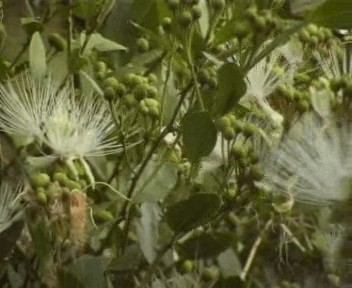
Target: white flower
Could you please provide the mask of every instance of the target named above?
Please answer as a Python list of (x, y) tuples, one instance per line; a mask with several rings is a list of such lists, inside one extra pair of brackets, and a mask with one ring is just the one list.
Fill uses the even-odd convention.
[[(283, 119), (282, 115), (281, 115), (271, 107), (267, 99), (275, 90), (279, 85), (286, 84), (290, 81), (290, 77), (286, 78), (288, 73), (290, 69), (289, 65), (285, 63), (279, 66), (280, 54), (278, 51), (274, 51), (271, 55), (263, 59), (254, 66), (248, 73), (246, 78), (247, 90), (245, 97), (259, 105), (263, 110), (270, 118), (276, 126), (280, 127), (282, 125)], [(277, 69), (280, 67), (281, 71)]]
[(116, 137), (112, 137), (115, 127), (106, 103), (95, 97), (83, 95), (78, 99), (71, 84), (67, 84), (61, 89), (50, 80), (50, 77), (39, 81), (32, 78), (30, 74), (26, 74), (5, 85), (0, 85), (0, 128), (7, 133), (16, 135), (27, 136), (37, 140), (39, 144), (44, 144), (50, 148), (55, 156), (66, 159), (73, 159), (92, 156), (99, 156), (114, 153), (120, 151), (120, 145), (117, 144)]
[(17, 186), (13, 186), (13, 185), (2, 181), (0, 188), (0, 233), (7, 229), (11, 224), (17, 220), (20, 213), (18, 210), (18, 204), (16, 204), (16, 198), (23, 189), (23, 184), (18, 184)]
[(316, 58), (323, 71), (325, 75), (328, 79), (335, 78), (339, 78), (346, 74), (352, 75), (352, 54), (347, 57), (347, 53), (352, 53), (346, 49), (339, 50), (341, 47), (335, 46), (328, 49), (328, 56), (324, 56), (320, 53), (316, 51), (313, 52), (314, 57)]
[(117, 144), (116, 137), (111, 136), (115, 129), (115, 127), (106, 104), (95, 97), (85, 97), (83, 96), (79, 99), (75, 99), (73, 88), (68, 86), (63, 89), (64, 92), (52, 112), (48, 117), (44, 126), (44, 134), (42, 141), (53, 150), (55, 155), (65, 158), (77, 158), (93, 156), (100, 156), (110, 154), (119, 151), (121, 147)]
[(349, 197), (349, 192), (345, 185), (347, 179), (352, 178), (352, 126), (347, 124), (333, 125), (326, 127), (320, 119), (312, 114), (306, 114), (300, 121), (296, 123), (279, 148), (271, 153), (264, 163), (267, 183), (273, 186), (275, 190), (289, 195), (298, 201), (317, 204), (322, 203), (328, 203), (332, 201), (342, 201)]
[(56, 99), (56, 91), (53, 87), (50, 78), (43, 82), (35, 80), (28, 74), (25, 74), (18, 77), (12, 81), (8, 81), (5, 85), (0, 85), (0, 128), (7, 133), (16, 135), (25, 136), (32, 138), (38, 138), (42, 137), (42, 133), (41, 126), (45, 120), (52, 111), (55, 105)]

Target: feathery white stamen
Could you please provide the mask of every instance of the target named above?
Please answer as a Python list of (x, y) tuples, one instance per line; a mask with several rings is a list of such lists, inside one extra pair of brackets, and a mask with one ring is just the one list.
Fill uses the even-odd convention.
[(52, 86), (51, 80), (47, 79), (43, 82), (32, 79), (27, 73), (18, 77), (12, 81), (9, 80), (5, 85), (0, 85), (0, 128), (7, 133), (35, 138), (40, 138), (42, 134), (41, 126), (54, 107), (56, 100), (55, 90)]
[(346, 179), (352, 176), (352, 127), (347, 124), (325, 127), (322, 121), (312, 114), (306, 114), (293, 128), (281, 144), (281, 146), (268, 157), (265, 164), (266, 178), (266, 182), (274, 186), (276, 190), (283, 193), (290, 194), (298, 201), (316, 204), (345, 200), (350, 196), (346, 194), (346, 189), (343, 188), (343, 184)]
[(2, 182), (1, 186), (0, 187), (0, 233), (1, 233), (10, 226), (16, 220), (19, 213), (17, 210), (18, 206), (15, 202), (16, 202), (16, 198), (23, 189), (23, 185), (21, 184), (20, 184), (15, 187), (12, 185), (8, 183)]
[(352, 75), (352, 55), (348, 59), (346, 53), (350, 53), (346, 48), (341, 51), (343, 53), (338, 52), (339, 47), (333, 47), (328, 50), (329, 56), (324, 56), (315, 50), (313, 53), (314, 57), (316, 58), (320, 65), (325, 75), (328, 79), (335, 78), (339, 78), (345, 74)]

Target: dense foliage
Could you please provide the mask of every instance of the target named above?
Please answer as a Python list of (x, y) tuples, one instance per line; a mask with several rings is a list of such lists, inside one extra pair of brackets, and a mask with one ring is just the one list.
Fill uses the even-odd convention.
[(67, 0), (58, 1), (2, 0), (0, 17), (0, 138), (1, 142), (0, 229), (0, 287), (150, 287), (155, 288), (178, 287), (341, 287), (351, 281), (350, 212), (352, 164), (352, 37), (352, 2), (345, 0), (312, 1), (294, 0)]

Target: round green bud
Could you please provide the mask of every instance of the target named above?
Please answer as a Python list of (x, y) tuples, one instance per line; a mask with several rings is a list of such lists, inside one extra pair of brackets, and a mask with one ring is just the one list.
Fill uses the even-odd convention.
[(201, 276), (206, 281), (214, 281), (218, 278), (220, 274), (219, 269), (215, 266), (211, 266), (213, 267), (208, 267), (204, 269)]
[(148, 76), (148, 82), (152, 84), (156, 84), (158, 82), (158, 78), (157, 77), (154, 73), (150, 73)]
[(217, 77), (210, 77), (212, 78), (208, 79), (207, 83), (210, 89), (215, 89), (218, 85), (218, 81)]
[(117, 95), (117, 96), (121, 97), (126, 93), (126, 89), (125, 85), (121, 84), (123, 83), (118, 83), (117, 85), (113, 87)]
[(51, 181), (49, 175), (45, 173), (39, 173), (30, 176), (30, 181), (33, 187), (37, 188), (42, 187), (47, 187)]
[(104, 80), (102, 84), (104, 88), (106, 87), (110, 87), (115, 88), (118, 84), (119, 86), (119, 81), (114, 77), (110, 76), (112, 77), (109, 77), (105, 79)]
[(233, 28), (234, 35), (240, 40), (243, 39), (251, 33), (251, 30), (247, 22), (241, 21), (237, 21), (239, 22), (235, 22)]
[(65, 174), (61, 172), (55, 172), (53, 176), (53, 180), (58, 182), (61, 185), (66, 185), (66, 184), (69, 180), (68, 176)]
[(224, 131), (227, 127), (231, 127), (231, 122), (229, 118), (230, 117), (224, 116), (223, 116), (219, 119), (217, 119), (215, 123), (218, 130), (220, 131)]
[(170, 9), (174, 11), (178, 8), (180, 4), (180, 0), (168, 0), (168, 5)]
[(66, 186), (71, 190), (77, 189), (80, 190), (82, 189), (81, 185), (77, 182), (73, 180), (69, 180), (68, 182), (67, 180)]
[(181, 268), (183, 272), (188, 273), (192, 272), (194, 269), (194, 262), (191, 260), (188, 259), (186, 260), (182, 263)]
[(47, 203), (47, 196), (44, 190), (40, 189), (41, 190), (37, 190), (37, 198), (38, 202), (44, 205)]
[(150, 86), (147, 84), (142, 83), (142, 84), (137, 85), (134, 89), (133, 92), (137, 100), (141, 100), (148, 97), (148, 90)]
[(267, 25), (265, 17), (261, 16), (258, 16), (254, 18), (254, 22), (255, 28), (259, 31), (265, 31), (266, 29), (266, 25)]
[(147, 98), (147, 99), (142, 100), (148, 108), (149, 107), (159, 107), (159, 102), (155, 99), (151, 98)]
[(191, 8), (191, 12), (192, 14), (193, 20), (199, 20), (197, 19), (201, 18), (202, 14), (202, 11), (200, 7), (198, 6), (194, 6)]
[(64, 51), (66, 48), (66, 42), (65, 40), (60, 34), (56, 33), (52, 33), (48, 35), (48, 39), (49, 45), (53, 47), (58, 51)]
[(254, 181), (258, 181), (262, 180), (264, 176), (262, 168), (259, 164), (255, 164), (250, 166), (250, 174), (252, 178)]
[(228, 127), (226, 127), (222, 132), (223, 137), (228, 140), (230, 140), (234, 138), (235, 134), (235, 130), (230, 126)]
[(211, 5), (213, 9), (218, 11), (223, 9), (225, 6), (225, 1), (223, 0), (213, 0), (211, 3)]
[(164, 30), (165, 31), (169, 32), (170, 30), (171, 32), (172, 20), (170, 17), (166, 17), (162, 19), (161, 24)]
[(241, 145), (237, 143), (237, 144), (232, 147), (231, 152), (234, 156), (236, 158), (240, 159), (246, 157), (247, 155), (245, 148)]
[(230, 114), (228, 115), (227, 116), (230, 121), (231, 125), (231, 128), (232, 126), (235, 130), (235, 127), (237, 120), (235, 115), (231, 114)]
[(232, 125), (232, 126), (236, 132), (237, 133), (238, 133), (242, 132), (244, 128), (244, 124), (240, 121), (237, 120), (233, 122)]
[(139, 104), (138, 106), (140, 111), (144, 114), (147, 115), (149, 114), (149, 108), (144, 101), (143, 99)]
[(317, 36), (313, 35), (314, 36), (310, 36), (310, 38), (309, 42), (312, 46), (316, 46), (319, 42), (319, 40)]
[(257, 127), (252, 123), (246, 123), (243, 127), (243, 132), (244, 136), (249, 137), (253, 135), (254, 135), (257, 130)]
[(160, 115), (159, 107), (153, 106), (154, 107), (149, 107), (149, 109), (148, 113), (151, 117), (156, 118), (158, 118)]
[(192, 21), (193, 21), (193, 17), (191, 12), (187, 10), (183, 11), (182, 12), (178, 18), (179, 23), (182, 27), (186, 28), (191, 25)]
[(102, 61), (99, 61), (95, 63), (95, 67), (94, 67), (97, 72), (101, 72), (99, 71), (105, 72), (107, 69), (107, 65), (106, 63)]
[(309, 110), (310, 105), (308, 101), (304, 99), (300, 99), (298, 103), (299, 105), (298, 107), (301, 112), (305, 112)]
[(319, 30), (318, 26), (314, 24), (309, 24), (306, 28), (308, 33), (312, 35), (314, 35), (318, 34)]
[(147, 89), (147, 97), (150, 98), (156, 98), (158, 94), (158, 91), (156, 87), (152, 86), (148, 86)]
[(108, 222), (114, 220), (114, 218), (113, 214), (109, 211), (105, 209), (100, 209), (95, 211), (94, 212), (94, 219), (98, 221), (104, 222)]
[(104, 80), (107, 74), (107, 72), (105, 71), (98, 71), (96, 74), (97, 79), (101, 81)]
[(208, 70), (206, 69), (201, 69), (198, 73), (198, 79), (199, 83), (205, 85), (203, 84), (207, 84), (207, 82), (208, 82), (210, 78), (210, 74)]
[(124, 77), (123, 81), (128, 87), (132, 88), (136, 86), (145, 82), (143, 78), (143, 77), (137, 75), (133, 73), (129, 73)]
[(127, 106), (132, 107), (136, 105), (137, 105), (138, 102), (133, 94), (127, 94), (123, 96), (123, 100), (124, 100)]
[(148, 52), (150, 48), (149, 41), (143, 37), (142, 37), (137, 40), (137, 48), (138, 52), (143, 53)]
[(228, 189), (227, 189), (226, 193), (226, 197), (229, 199), (233, 199), (237, 194), (237, 190), (234, 188), (230, 188)]
[(298, 33), (300, 34), (298, 34), (301, 41), (305, 42), (309, 42), (310, 40), (310, 35), (308, 31), (306, 30), (308, 29), (303, 29)]
[(116, 94), (115, 89), (112, 87), (106, 87), (103, 92), (104, 94), (104, 98), (108, 101), (113, 101), (115, 100), (117, 95)]
[(255, 6), (252, 6), (246, 10), (244, 14), (245, 16), (251, 20), (255, 20), (255, 17), (256, 19), (258, 12), (257, 14), (257, 10)]

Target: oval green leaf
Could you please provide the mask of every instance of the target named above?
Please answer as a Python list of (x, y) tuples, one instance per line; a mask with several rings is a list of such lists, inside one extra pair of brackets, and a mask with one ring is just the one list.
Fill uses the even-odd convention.
[(201, 193), (192, 196), (188, 199), (179, 202), (171, 206), (167, 211), (165, 215), (166, 221), (172, 230), (173, 230), (177, 233), (183, 231), (187, 231), (197, 227), (208, 222), (215, 214), (219, 209), (221, 204), (221, 200), (216, 194), (210, 193)]
[(209, 155), (215, 146), (217, 138), (217, 133), (215, 125), (208, 112), (196, 112), (194, 113), (190, 113), (185, 116), (182, 122), (182, 132), (185, 149), (186, 154), (189, 159), (193, 161), (198, 161), (201, 157)]
[(30, 70), (34, 78), (40, 79), (41, 78), (45, 75), (46, 71), (46, 56), (45, 47), (40, 34), (39, 32), (35, 32), (32, 36), (30, 43), (29, 52), (29, 60)]

